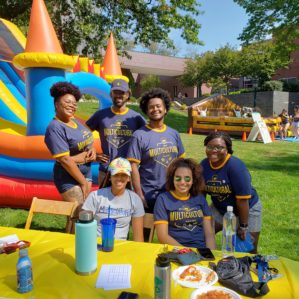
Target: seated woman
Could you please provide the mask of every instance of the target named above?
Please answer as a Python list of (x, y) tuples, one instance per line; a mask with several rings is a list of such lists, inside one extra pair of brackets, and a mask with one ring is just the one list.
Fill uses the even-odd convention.
[(98, 236), (101, 236), (101, 229), (100, 220), (108, 217), (108, 212), (110, 209), (110, 217), (117, 219), (115, 234), (115, 239), (127, 239), (131, 220), (132, 220), (133, 240), (142, 242), (144, 241), (143, 232), (143, 217), (145, 213), (144, 211), (143, 204), (139, 196), (134, 192), (126, 188), (127, 184), (130, 189), (131, 166), (130, 162), (123, 158), (116, 158), (109, 164), (108, 171), (109, 175), (104, 182), (104, 188), (91, 192), (84, 203), (82, 209), (93, 211), (93, 212), (98, 223)]
[(244, 241), (247, 231), (250, 232), (255, 248), (254, 252), (256, 252), (261, 226), (261, 214), (262, 207), (256, 190), (252, 187), (250, 174), (243, 162), (236, 157), (232, 156), (233, 151), (231, 138), (226, 132), (211, 132), (204, 140), (204, 144), (206, 147), (206, 152), (207, 158), (201, 162), (206, 188), (206, 193), (210, 195), (212, 200), (211, 208), (213, 217), (215, 221), (215, 231), (216, 233), (222, 230), (223, 216), (227, 210), (227, 206), (233, 206), (233, 211), (238, 218), (237, 232), (238, 236)]
[(160, 194), (157, 199), (154, 209), (154, 216), (157, 235), (160, 243), (181, 246), (200, 248), (208, 247), (211, 249), (216, 249), (214, 232), (212, 228), (211, 214), (205, 198), (200, 191), (203, 189), (203, 179), (201, 166), (191, 159), (177, 158), (169, 166), (167, 171), (166, 186), (167, 192)]

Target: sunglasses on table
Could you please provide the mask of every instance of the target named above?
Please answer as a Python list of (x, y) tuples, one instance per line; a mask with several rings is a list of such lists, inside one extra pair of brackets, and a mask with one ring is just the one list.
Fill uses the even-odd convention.
[(175, 176), (174, 179), (174, 181), (179, 182), (183, 180), (186, 182), (189, 182), (193, 179), (189, 176), (182, 177), (180, 176)]
[(219, 145), (215, 146), (207, 145), (206, 148), (207, 151), (213, 151), (220, 152), (227, 149), (228, 148), (221, 146), (217, 146)]

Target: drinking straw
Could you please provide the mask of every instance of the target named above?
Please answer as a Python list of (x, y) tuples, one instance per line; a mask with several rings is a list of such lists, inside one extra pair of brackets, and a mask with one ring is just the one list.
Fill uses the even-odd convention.
[(110, 206), (109, 204), (108, 211), (108, 220), (110, 217)]

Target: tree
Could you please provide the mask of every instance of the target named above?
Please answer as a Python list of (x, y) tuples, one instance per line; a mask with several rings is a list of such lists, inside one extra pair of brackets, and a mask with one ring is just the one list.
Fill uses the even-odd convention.
[(258, 42), (243, 48), (240, 53), (241, 60), (240, 58), (241, 73), (243, 76), (250, 77), (257, 79), (259, 86), (263, 85), (264, 81), (269, 81), (278, 69), (288, 66), (289, 62), (289, 56), (285, 55), (277, 55), (276, 51), (275, 46), (272, 41), (267, 41), (265, 42)]
[(149, 52), (149, 53), (161, 55), (170, 56), (176, 56), (179, 52), (180, 51), (179, 47), (175, 47), (171, 48), (172, 47), (167, 47), (161, 43), (153, 42), (147, 47), (146, 48)]
[(182, 83), (186, 86), (197, 86), (199, 91), (201, 92), (201, 87), (203, 83), (208, 83), (210, 80), (210, 65), (212, 65), (212, 61), (214, 54), (213, 52), (209, 51), (201, 55), (197, 55), (194, 59), (191, 59), (187, 60), (183, 75), (182, 75), (180, 79)]
[(140, 83), (142, 91), (144, 92), (152, 88), (159, 87), (160, 83), (160, 78), (156, 75), (155, 75), (149, 74), (151, 75), (146, 75), (141, 81)]
[(209, 66), (210, 70), (210, 79), (215, 82), (217, 82), (217, 85), (221, 85), (222, 81), (226, 87), (227, 92), (228, 92), (231, 79), (240, 76), (241, 72), (239, 60), (240, 60), (240, 56), (239, 51), (235, 49), (229, 45), (225, 45), (227, 46), (222, 47), (215, 52), (212, 61), (211, 65)]
[(249, 17), (248, 25), (244, 28), (240, 38), (245, 44), (253, 43), (259, 41), (268, 39), (272, 36), (275, 40), (276, 47), (280, 54), (290, 53), (294, 49), (299, 48), (299, 45), (294, 43), (295, 39), (299, 37), (299, 1), (291, 0), (233, 0), (238, 4), (245, 9)]
[[(64, 53), (69, 54), (77, 54), (88, 55), (92, 58), (97, 58), (101, 56), (101, 49), (106, 47), (108, 37), (111, 31), (112, 31), (117, 42), (117, 48), (121, 50), (125, 48), (126, 42), (125, 36), (129, 35), (134, 38), (135, 44), (143, 44), (148, 47), (153, 42), (164, 44), (168, 48), (173, 48), (173, 41), (168, 36), (171, 29), (179, 29), (181, 32), (181, 36), (187, 43), (200, 44), (198, 37), (200, 26), (194, 18), (200, 14), (199, 8), (200, 6), (196, 0), (179, 0), (175, 1), (155, 0), (44, 0), (59, 39), (61, 42)], [(0, 2), (0, 16), (13, 22), (19, 26), (25, 34), (28, 26), (30, 10), (32, 0), (7, 0)]]
[(195, 85), (200, 86), (204, 83), (207, 83), (215, 89), (223, 88), (223, 84), (228, 92), (229, 85), (231, 79), (240, 75), (241, 71), (239, 61), (239, 53), (240, 52), (228, 45), (227, 45), (214, 52), (207, 52), (200, 56), (197, 56), (195, 59), (187, 61), (183, 76), (182, 77), (182, 82), (186, 85)]

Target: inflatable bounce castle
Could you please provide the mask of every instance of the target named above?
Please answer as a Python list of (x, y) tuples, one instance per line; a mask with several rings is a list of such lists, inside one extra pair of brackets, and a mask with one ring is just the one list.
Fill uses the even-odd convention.
[[(60, 200), (61, 198), (52, 181), (53, 160), (44, 143), (44, 134), (47, 126), (55, 114), (53, 100), (49, 92), (50, 86), (59, 81), (68, 81), (78, 86), (82, 94), (89, 94), (96, 97), (99, 101), (101, 109), (111, 106), (109, 82), (117, 78), (121, 78), (128, 81), (127, 77), (122, 76), (112, 34), (109, 40), (102, 67), (85, 58), (73, 57), (63, 53), (43, 0), (33, 0), (27, 40), (15, 25), (0, 18), (0, 156), (0, 206), (17, 207), (29, 207), (34, 196), (44, 198)], [(94, 182), (97, 182), (98, 165), (94, 162), (92, 169)], [(99, 139), (95, 139), (95, 144), (97, 151), (101, 152)]]

